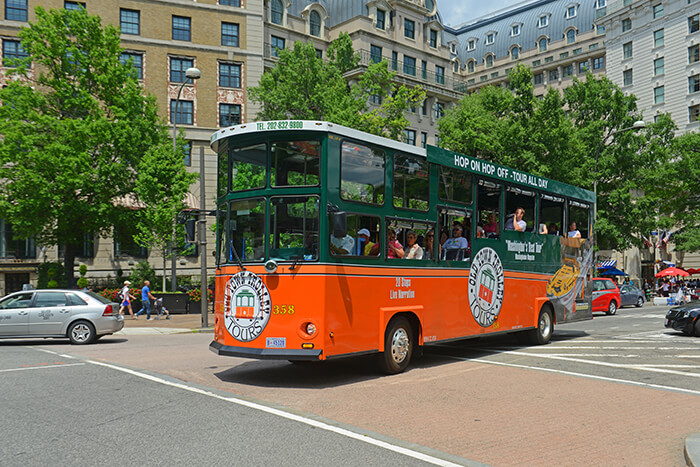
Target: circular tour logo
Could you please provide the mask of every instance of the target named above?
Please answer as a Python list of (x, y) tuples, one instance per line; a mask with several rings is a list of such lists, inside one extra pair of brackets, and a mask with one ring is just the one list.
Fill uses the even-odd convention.
[(250, 342), (259, 336), (265, 328), (269, 320), (271, 312), (271, 298), (267, 288), (258, 275), (244, 270), (232, 276), (226, 285), (224, 297), (224, 317), (226, 329), (233, 338), (243, 342)]
[(496, 251), (488, 247), (482, 249), (474, 256), (469, 277), (468, 295), (472, 314), (476, 321), (483, 327), (491, 326), (496, 321), (501, 309), (504, 293), (504, 275), (502, 263)]

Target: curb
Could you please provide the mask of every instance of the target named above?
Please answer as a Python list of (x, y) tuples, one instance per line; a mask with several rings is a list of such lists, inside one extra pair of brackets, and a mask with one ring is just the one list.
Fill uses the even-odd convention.
[(700, 467), (700, 432), (691, 435), (686, 438), (685, 442), (685, 446), (684, 450), (685, 458), (689, 467)]
[(136, 327), (132, 328), (124, 328), (113, 335), (165, 335), (175, 334), (196, 333), (214, 333), (214, 328), (171, 328), (149, 327)]

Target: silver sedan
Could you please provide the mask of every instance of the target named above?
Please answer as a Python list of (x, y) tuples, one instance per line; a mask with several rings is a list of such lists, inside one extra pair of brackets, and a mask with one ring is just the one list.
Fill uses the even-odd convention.
[(48, 289), (15, 292), (0, 299), (0, 339), (11, 338), (28, 338), (43, 337), (68, 338), (74, 344), (90, 344), (102, 336), (112, 334), (122, 329), (124, 325), (124, 317), (118, 313), (119, 305), (91, 291)]

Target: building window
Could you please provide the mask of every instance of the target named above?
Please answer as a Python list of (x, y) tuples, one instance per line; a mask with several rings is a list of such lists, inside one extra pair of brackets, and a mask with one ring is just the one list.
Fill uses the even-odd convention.
[(594, 50), (598, 49), (599, 45), (598, 43), (593, 43), (595, 44), (590, 44), (588, 48), (590, 50)]
[(562, 59), (568, 58), (569, 54), (569, 52), (564, 52), (559, 54), (559, 58)]
[(434, 30), (431, 29), (429, 35), (430, 33), (429, 43), (430, 47), (437, 48), (437, 46), (438, 32)]
[(472, 60), (467, 63), (467, 72), (470, 73), (474, 73), (475, 66), (475, 62)]
[(538, 73), (533, 76), (534, 84), (537, 85), (543, 84), (544, 74), (545, 73)]
[(623, 85), (626, 86), (631, 86), (633, 83), (633, 69), (623, 70)]
[(222, 5), (238, 7), (240, 7), (240, 0), (219, 0), (219, 4)]
[(376, 45), (371, 45), (370, 58), (373, 63), (378, 63), (382, 61), (382, 47), (374, 46)]
[(415, 39), (415, 22), (411, 20), (405, 18), (404, 23), (404, 36), (411, 39)]
[(689, 63), (695, 63), (699, 61), (700, 61), (700, 44), (698, 44), (688, 48), (688, 55)]
[(19, 21), (26, 22), (28, 18), (27, 16), (28, 8), (27, 4), (27, 0), (5, 0), (5, 20)]
[(628, 59), (632, 57), (633, 53), (633, 44), (632, 42), (628, 42), (624, 44), (623, 45), (623, 59)]
[(700, 29), (700, 14), (695, 15), (688, 18), (688, 33), (691, 34), (699, 31)]
[(548, 56), (550, 57), (545, 57), (544, 63), (545, 61), (545, 63), (549, 63), (553, 62), (553, 56)]
[(241, 64), (219, 63), (219, 87), (241, 88)]
[(427, 133), (425, 132), (421, 132), (421, 146), (422, 148), (426, 148), (427, 144)]
[(453, 73), (458, 73), (459, 71), (459, 65), (460, 65), (458, 61), (456, 59), (453, 63)]
[(221, 103), (219, 106), (219, 127), (227, 127), (237, 125), (241, 123), (241, 105), (235, 104), (225, 104)]
[(596, 25), (596, 33), (597, 35), (601, 35), (605, 33), (605, 27), (601, 25)]
[(568, 77), (573, 75), (573, 64), (569, 64), (571, 65), (563, 66), (562, 69), (562, 77)]
[(581, 74), (585, 74), (588, 69), (588, 63), (585, 61), (578, 63), (578, 73)]
[(193, 67), (194, 63), (192, 59), (174, 58), (170, 58), (170, 82), (177, 83), (183, 83), (187, 79), (185, 75), (185, 71), (189, 68)]
[(321, 33), (321, 18), (320, 14), (316, 11), (312, 10), (309, 16), (310, 34), (313, 36), (320, 37)]
[(471, 40), (469, 40), (468, 43), (467, 50), (470, 51), (474, 50), (475, 49), (475, 45), (476, 41), (473, 39)]
[(392, 70), (394, 71), (398, 71), (398, 54), (396, 51), (392, 51)]
[(605, 58), (603, 57), (597, 57), (593, 59), (593, 69), (595, 70), (604, 68), (605, 64)]
[(271, 36), (271, 55), (274, 57), (279, 57), (279, 52), (280, 50), (284, 50), (285, 46), (285, 40), (286, 39), (275, 36)]
[(655, 59), (653, 63), (654, 65), (654, 76), (656, 76), (664, 74), (664, 57), (662, 57), (658, 59)]
[(176, 99), (171, 99), (170, 104), (170, 121), (178, 124), (193, 125), (193, 113), (194, 115), (193, 106), (193, 101), (185, 100), (180, 100), (178, 105), (177, 114), (177, 120), (176, 117), (176, 108), (175, 110), (176, 103)]
[(238, 47), (239, 45), (239, 25), (235, 23), (222, 22), (221, 27), (221, 45), (225, 46)]
[(36, 246), (33, 238), (25, 239), (21, 239), (16, 237), (11, 224), (7, 221), (3, 219), (0, 219), (0, 258), (17, 259), (25, 259), (36, 258)]
[(548, 42), (547, 38), (541, 38), (538, 43), (540, 52), (543, 52), (547, 50), (547, 46)]
[(132, 67), (136, 70), (138, 79), (141, 80), (143, 79), (143, 54), (139, 53), (122, 52), (120, 56), (120, 62), (124, 64), (128, 64), (131, 59), (132, 61)]
[(412, 57), (406, 56), (404, 54), (403, 72), (404, 74), (408, 74), (414, 76), (416, 75), (416, 59)]
[(511, 50), (511, 60), (518, 60), (519, 58), (519, 51), (520, 51), (519, 47), (513, 47)]
[(661, 17), (664, 13), (664, 7), (662, 3), (658, 3), (660, 4), (657, 4), (652, 7), (653, 9), (652, 15), (654, 19)]
[(566, 32), (566, 36), (567, 44), (570, 44), (575, 42), (576, 36), (576, 31), (573, 29), (571, 29)]
[(172, 40), (191, 41), (191, 18), (172, 15)]
[(382, 103), (382, 99), (381, 95), (377, 94), (371, 94), (369, 98), (370, 103), (377, 105), (381, 105)]
[(271, 0), (271, 7), (270, 19), (273, 24), (282, 25), (283, 23), (283, 14), (284, 12), (283, 7), (282, 0)]
[(573, 50), (572, 53), (574, 56), (578, 55), (582, 53), (582, 48), (577, 48)]
[(445, 68), (441, 66), (436, 65), (435, 68), (435, 79), (436, 83), (445, 85)]
[(689, 107), (689, 122), (691, 123), (696, 122), (700, 120), (700, 104), (698, 104), (693, 106)]
[(596, 0), (595, 3), (595, 7), (596, 9), (605, 8), (606, 6), (606, 0)]
[(495, 33), (488, 33), (486, 36), (486, 45), (489, 45), (494, 43), (495, 39)]
[(511, 35), (512, 37), (519, 36), (520, 34), (521, 28), (520, 24), (516, 24), (511, 27)]
[(549, 16), (547, 15), (543, 15), (539, 17), (538, 22), (538, 27), (541, 28), (548, 26), (548, 20)]
[(186, 141), (182, 146), (183, 158), (183, 162), (185, 166), (190, 167), (192, 163), (191, 152), (192, 154), (192, 142), (190, 141)]
[(384, 30), (385, 28), (385, 11), (380, 9), (377, 9), (377, 13), (376, 26), (377, 29)]
[(3, 39), (2, 44), (3, 60), (2, 65), (6, 67), (15, 67), (19, 65), (19, 61), (29, 56), (24, 50), (19, 40), (15, 40)]
[(406, 129), (404, 131), (404, 141), (406, 144), (413, 145), (415, 146), (416, 140), (416, 130)]
[(421, 63), (421, 78), (425, 80), (427, 79), (427, 62), (424, 60), (422, 60)]
[(492, 74), (491, 72), (490, 78), (493, 79), (497, 78), (499, 75), (499, 73), (497, 72), (493, 72)]
[(319, 59), (323, 59), (323, 51), (320, 49), (315, 49), (316, 53), (316, 57)]
[(664, 46), (664, 29), (660, 29), (655, 31), (654, 32), (653, 34), (654, 38), (654, 47)]
[(660, 104), (664, 103), (665, 97), (665, 95), (664, 86), (661, 86), (654, 88), (654, 104)]
[(444, 103), (438, 102), (436, 101), (434, 109), (435, 113), (435, 118), (438, 119), (442, 118), (444, 115)]
[(485, 63), (487, 68), (489, 68), (493, 66), (493, 55), (487, 55), (485, 58)]
[(80, 10), (81, 8), (85, 9), (86, 7), (85, 3), (83, 2), (71, 1), (65, 1), (64, 4), (64, 9), (69, 10)]
[(622, 30), (622, 32), (626, 32), (632, 29), (632, 23), (631, 19), (627, 18), (625, 19), (623, 19), (621, 24)]
[(559, 76), (558, 70), (556, 69), (554, 70), (550, 70), (549, 73), (549, 81), (554, 81), (558, 80)]
[(577, 7), (576, 5), (572, 5), (567, 8), (566, 17), (568, 18), (572, 18), (576, 17), (577, 13)]
[(689, 78), (689, 93), (695, 93), (700, 92), (700, 75), (694, 75), (690, 77)]
[(120, 9), (120, 26), (122, 34), (135, 35), (140, 35), (140, 11), (136, 10)]
[(488, 76), (486, 75), (482, 75), (484, 76), (480, 76), (480, 81), (483, 82), (487, 81), (488, 80)]

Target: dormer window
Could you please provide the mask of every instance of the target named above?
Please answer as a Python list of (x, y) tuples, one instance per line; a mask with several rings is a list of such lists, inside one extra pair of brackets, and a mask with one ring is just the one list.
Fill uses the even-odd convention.
[(520, 48), (517, 46), (513, 46), (510, 52), (511, 58), (511, 60), (515, 60), (514, 61), (519, 59)]
[(321, 25), (321, 15), (315, 10), (310, 12), (309, 17), (310, 34), (313, 36), (320, 37)]
[(485, 62), (486, 68), (489, 68), (493, 66), (493, 56), (494, 55), (490, 54), (485, 57)]
[(475, 67), (475, 62), (472, 60), (467, 63), (467, 72), (470, 73), (474, 73)]
[(598, 9), (605, 8), (606, 6), (606, 0), (596, 0), (595, 3), (595, 8)]
[(566, 18), (569, 19), (573, 18), (577, 16), (578, 5), (574, 4), (575, 5), (570, 5), (567, 7), (566, 14)]
[(521, 24), (515, 24), (511, 26), (511, 35), (512, 37), (519, 36), (521, 31)]
[(490, 32), (486, 34), (486, 45), (489, 45), (494, 43), (496, 34), (495, 32)]
[(452, 54), (456, 54), (457, 52), (456, 48), (456, 44), (454, 42), (450, 42), (449, 45), (450, 53)]
[(538, 27), (541, 28), (547, 27), (549, 23), (549, 15), (547, 14), (543, 14), (545, 15), (541, 15), (538, 20)]
[(431, 29), (429, 32), (429, 43), (430, 47), (437, 48), (438, 42), (438, 31)]
[(548, 39), (545, 37), (541, 37), (538, 42), (539, 52), (543, 52), (547, 50), (548, 43)]
[(385, 30), (385, 20), (386, 14), (385, 10), (377, 9), (376, 22), (376, 28), (381, 30)]
[(476, 40), (474, 39), (470, 39), (467, 43), (467, 49), (468, 51), (472, 51), (475, 50), (476, 44)]

